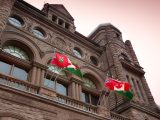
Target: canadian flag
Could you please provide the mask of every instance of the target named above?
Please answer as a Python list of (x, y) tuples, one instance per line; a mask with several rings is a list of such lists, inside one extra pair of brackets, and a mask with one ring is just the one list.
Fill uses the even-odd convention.
[(126, 91), (130, 90), (130, 84), (126, 82), (119, 81), (111, 78), (108, 78), (108, 80), (106, 80), (105, 84), (105, 88), (106, 86), (109, 90), (122, 91)]

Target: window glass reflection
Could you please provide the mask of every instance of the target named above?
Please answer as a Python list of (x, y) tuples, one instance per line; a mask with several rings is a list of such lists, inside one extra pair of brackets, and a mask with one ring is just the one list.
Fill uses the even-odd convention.
[(79, 58), (82, 58), (82, 56), (80, 52), (81, 51), (79, 51), (75, 49), (74, 48), (73, 53), (74, 55)]
[(61, 75), (65, 75), (65, 73), (62, 69), (57, 66), (52, 65), (48, 64), (48, 70), (49, 70), (57, 74)]
[(44, 86), (48, 87), (52, 89), (54, 89), (55, 85), (55, 82), (54, 81), (47, 78), (45, 78), (44, 82)]
[(63, 95), (67, 95), (67, 87), (59, 83), (56, 83), (56, 91), (59, 93)]
[(20, 68), (16, 67), (14, 67), (13, 73), (12, 73), (14, 77), (15, 77), (22, 80), (27, 80), (28, 73), (24, 70)]
[(22, 49), (15, 46), (6, 46), (3, 48), (3, 52), (4, 51), (12, 55), (25, 60), (29, 60), (29, 58), (27, 54), (26, 55), (26, 51), (25, 53)]
[(35, 36), (41, 39), (44, 39), (45, 36), (44, 35), (42, 32), (36, 29), (33, 29), (32, 31)]
[(9, 17), (8, 19), (9, 23), (17, 27), (22, 27), (23, 23), (21, 22), (22, 21), (17, 18), (13, 17)]
[(96, 85), (88, 78), (83, 78), (84, 80), (84, 86), (88, 87), (89, 88), (96, 89)]
[(11, 65), (8, 64), (1, 61), (0, 62), (0, 72), (2, 73), (9, 74), (11, 69)]

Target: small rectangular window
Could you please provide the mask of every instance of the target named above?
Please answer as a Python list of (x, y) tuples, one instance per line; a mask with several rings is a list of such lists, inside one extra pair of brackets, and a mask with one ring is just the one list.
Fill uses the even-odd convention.
[(69, 29), (70, 26), (69, 23), (65, 23), (65, 28), (68, 29)]

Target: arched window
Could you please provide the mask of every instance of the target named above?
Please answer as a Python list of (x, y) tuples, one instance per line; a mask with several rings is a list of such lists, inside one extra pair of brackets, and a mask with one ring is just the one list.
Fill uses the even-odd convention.
[(84, 81), (83, 88), (82, 86), (83, 90), (82, 88), (81, 99), (82, 101), (93, 105), (97, 105), (99, 97), (99, 95), (98, 97), (95, 93), (94, 95), (94, 91), (96, 91), (96, 87), (97, 88), (95, 83), (89, 78), (91, 77), (84, 76), (83, 81)]
[(43, 39), (45, 38), (45, 34), (44, 30), (38, 27), (36, 27), (32, 29), (33, 34), (38, 38)]
[(48, 66), (48, 70), (57, 74), (62, 75), (66, 75), (64, 71), (60, 68), (58, 66), (54, 65), (51, 64), (51, 60), (50, 60), (47, 65)]
[(89, 88), (96, 89), (96, 85), (93, 83), (94, 82), (89, 79), (90, 78), (85, 77), (83, 78), (84, 82), (84, 86)]
[[(14, 62), (10, 61), (10, 63), (8, 59), (8, 61), (4, 61), (3, 59), (1, 60), (0, 61), (0, 72), (5, 74), (10, 75), (18, 79), (22, 80), (26, 80), (28, 79), (28, 75), (29, 71), (28, 68), (23, 68), (22, 66), (24, 65), (20, 65), (16, 63), (18, 62)], [(29, 56), (27, 55), (25, 51), (24, 52), (21, 48), (11, 45), (7, 45), (9, 46), (4, 46), (2, 50), (5, 52), (6, 52), (12, 55), (21, 59), (29, 61), (27, 60), (29, 60)]]
[(26, 52), (21, 49), (21, 48), (14, 46), (8, 45), (10, 46), (6, 46), (3, 48), (3, 52), (4, 51), (12, 55), (25, 60), (29, 60), (29, 58)]
[[(66, 75), (64, 71), (60, 68), (57, 66), (51, 64), (51, 60), (50, 60), (47, 65), (48, 66), (48, 70), (50, 71), (46, 72), (46, 73), (45, 77), (46, 76), (44, 80), (44, 86), (54, 90), (58, 93), (64, 95), (68, 95), (68, 89), (67, 85), (63, 84), (63, 82), (61, 81), (59, 81), (59, 77), (57, 76), (61, 75), (65, 76)], [(53, 75), (55, 73), (58, 75)]]
[(9, 23), (17, 27), (22, 27), (24, 23), (23, 19), (20, 17), (16, 15), (12, 15), (14, 16), (10, 16), (8, 19)]
[(73, 53), (76, 57), (81, 58), (82, 58), (82, 52), (79, 48), (75, 47), (73, 50)]

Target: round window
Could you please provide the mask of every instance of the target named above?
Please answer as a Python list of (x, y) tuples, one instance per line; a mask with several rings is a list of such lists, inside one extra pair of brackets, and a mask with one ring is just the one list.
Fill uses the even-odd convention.
[(81, 58), (82, 58), (82, 53), (80, 49), (78, 48), (74, 48), (73, 51), (73, 53), (76, 57)]
[(40, 28), (35, 28), (33, 29), (32, 30), (33, 33), (37, 38), (44, 39), (45, 35), (45, 32)]
[(93, 64), (97, 66), (98, 65), (98, 61), (96, 57), (92, 56), (91, 55), (90, 59)]
[(23, 19), (18, 16), (10, 16), (8, 19), (9, 23), (17, 27), (22, 27), (24, 23), (24, 21), (22, 20)]

